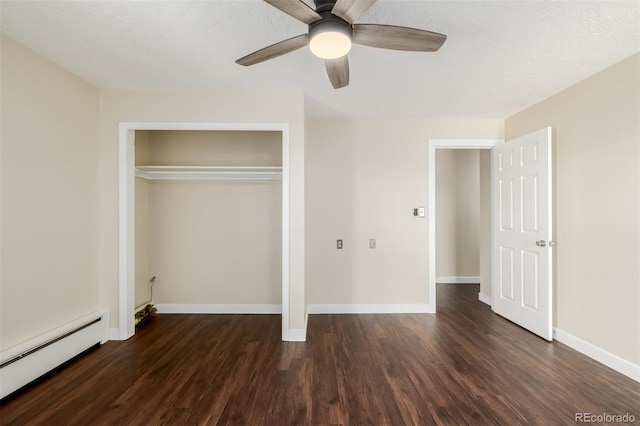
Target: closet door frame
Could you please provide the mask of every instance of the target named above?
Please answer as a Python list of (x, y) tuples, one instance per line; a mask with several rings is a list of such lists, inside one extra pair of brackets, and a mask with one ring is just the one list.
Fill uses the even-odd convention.
[(282, 136), (282, 340), (300, 340), (290, 335), (289, 325), (290, 295), (289, 264), (290, 252), (289, 242), (290, 194), (289, 188), (290, 158), (289, 124), (280, 123), (195, 123), (173, 122), (119, 122), (119, 248), (118, 307), (118, 324), (117, 335), (111, 333), (110, 340), (126, 340), (135, 334), (134, 312), (135, 286), (135, 174), (135, 130), (179, 130), (230, 131), (280, 131)]

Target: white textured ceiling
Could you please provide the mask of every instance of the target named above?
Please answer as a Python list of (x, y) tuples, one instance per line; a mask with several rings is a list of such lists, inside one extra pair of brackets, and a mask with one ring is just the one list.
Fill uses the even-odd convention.
[(438, 53), (401, 52), (354, 46), (350, 54), (351, 82), (347, 88), (335, 90), (330, 85), (322, 62), (305, 49), (250, 67), (235, 65), (236, 59), (262, 47), (305, 32), (306, 26), (260, 0), (152, 1), (11, 1), (1, 0), (1, 31), (100, 88), (304, 93), (309, 117), (397, 118), (404, 117), (507, 117), (640, 50), (640, 1), (420, 1), (380, 0), (357, 22), (402, 25), (448, 34), (446, 42)]

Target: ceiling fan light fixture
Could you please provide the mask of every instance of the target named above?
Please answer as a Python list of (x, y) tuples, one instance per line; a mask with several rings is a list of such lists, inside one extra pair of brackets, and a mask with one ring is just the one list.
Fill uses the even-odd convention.
[(340, 32), (330, 31), (326, 31), (318, 34), (310, 40), (310, 51), (316, 56), (323, 59), (337, 59), (347, 54), (351, 48), (351, 39), (346, 35)]
[(326, 19), (310, 25), (309, 30), (309, 35), (310, 39), (309, 46), (312, 53), (316, 56), (323, 59), (336, 59), (344, 56), (350, 51), (351, 47), (352, 28), (347, 22), (332, 16), (335, 19)]

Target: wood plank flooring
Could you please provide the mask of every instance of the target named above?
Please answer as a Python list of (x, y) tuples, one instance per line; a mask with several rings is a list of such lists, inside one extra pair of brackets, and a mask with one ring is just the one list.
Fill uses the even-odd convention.
[(438, 315), (310, 315), (307, 343), (284, 343), (280, 341), (280, 315), (160, 315), (138, 328), (136, 336), (125, 342), (110, 342), (81, 356), (53, 374), (0, 403), (0, 425), (395, 425), (574, 424), (574, 413), (611, 414), (631, 414), (640, 423), (640, 384), (603, 366), (561, 344), (544, 341), (492, 313), (487, 306), (477, 301), (478, 287), (473, 285), (447, 285), (438, 287)]

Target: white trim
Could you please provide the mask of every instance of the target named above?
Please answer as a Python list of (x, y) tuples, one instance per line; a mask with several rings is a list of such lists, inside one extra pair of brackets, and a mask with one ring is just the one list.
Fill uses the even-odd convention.
[(640, 382), (640, 366), (634, 364), (604, 350), (596, 346), (570, 334), (564, 331), (554, 328), (554, 339), (591, 358), (620, 373), (636, 381)]
[(447, 276), (445, 277), (436, 277), (436, 282), (439, 284), (480, 284), (480, 276)]
[(131, 337), (135, 332), (134, 314), (135, 280), (134, 221), (135, 213), (135, 183), (134, 174), (135, 152), (134, 141), (136, 128), (127, 126), (122, 123), (119, 126), (119, 251), (118, 255), (119, 263), (119, 274), (118, 286), (119, 292), (118, 315), (119, 336), (117, 340), (125, 340)]
[(306, 328), (302, 329), (289, 329), (288, 333), (288, 337), (285, 341), (296, 342), (305, 342), (306, 340)]
[(496, 144), (505, 142), (500, 139), (430, 139), (428, 142), (428, 236), (428, 300), (433, 313), (436, 311), (436, 240), (435, 236), (436, 232), (436, 159), (436, 149), (492, 149)]
[(290, 137), (288, 125), (282, 125), (280, 129), (282, 133), (282, 196), (282, 254), (281, 258), (282, 262), (282, 270), (281, 274), (282, 282), (281, 288), (282, 292), (282, 340), (286, 342), (289, 338), (289, 331), (290, 325), (289, 321), (290, 303), (290, 215), (290, 151)]
[(134, 313), (136, 314), (144, 310), (150, 303), (146, 303), (141, 306), (135, 309)]
[(135, 183), (135, 157), (134, 139), (136, 130), (218, 130), (241, 131), (279, 131), (282, 135), (282, 339), (286, 340), (289, 324), (289, 264), (290, 248), (289, 244), (290, 192), (289, 188), (290, 154), (289, 125), (285, 123), (200, 123), (178, 122), (119, 122), (119, 131), (119, 261), (118, 287), (119, 327), (118, 340), (126, 340), (135, 333), (134, 314), (134, 286), (135, 268), (134, 245)]
[(480, 292), (478, 295), (478, 300), (490, 306), (492, 305), (492, 300), (491, 296), (488, 295)]
[(155, 304), (158, 314), (282, 314), (282, 306), (278, 304)]
[(296, 342), (306, 342), (307, 328), (308, 318), (309, 312), (307, 311), (305, 318), (304, 329), (289, 329), (288, 334), (287, 341)]
[(111, 335), (110, 334), (111, 330), (110, 326), (111, 322), (111, 312), (105, 309), (102, 309), (98, 312), (103, 312), (101, 319), (102, 323), (101, 325), (102, 329), (101, 333), (102, 337), (100, 343), (103, 344), (110, 340)]
[(504, 143), (504, 139), (429, 139), (429, 145), (433, 144), (435, 149), (492, 149), (497, 143)]
[(111, 340), (121, 340), (120, 337), (120, 329), (118, 328), (109, 328), (108, 333), (108, 339)]
[(429, 304), (311, 304), (307, 306), (309, 314), (383, 314), (416, 313), (431, 313)]

